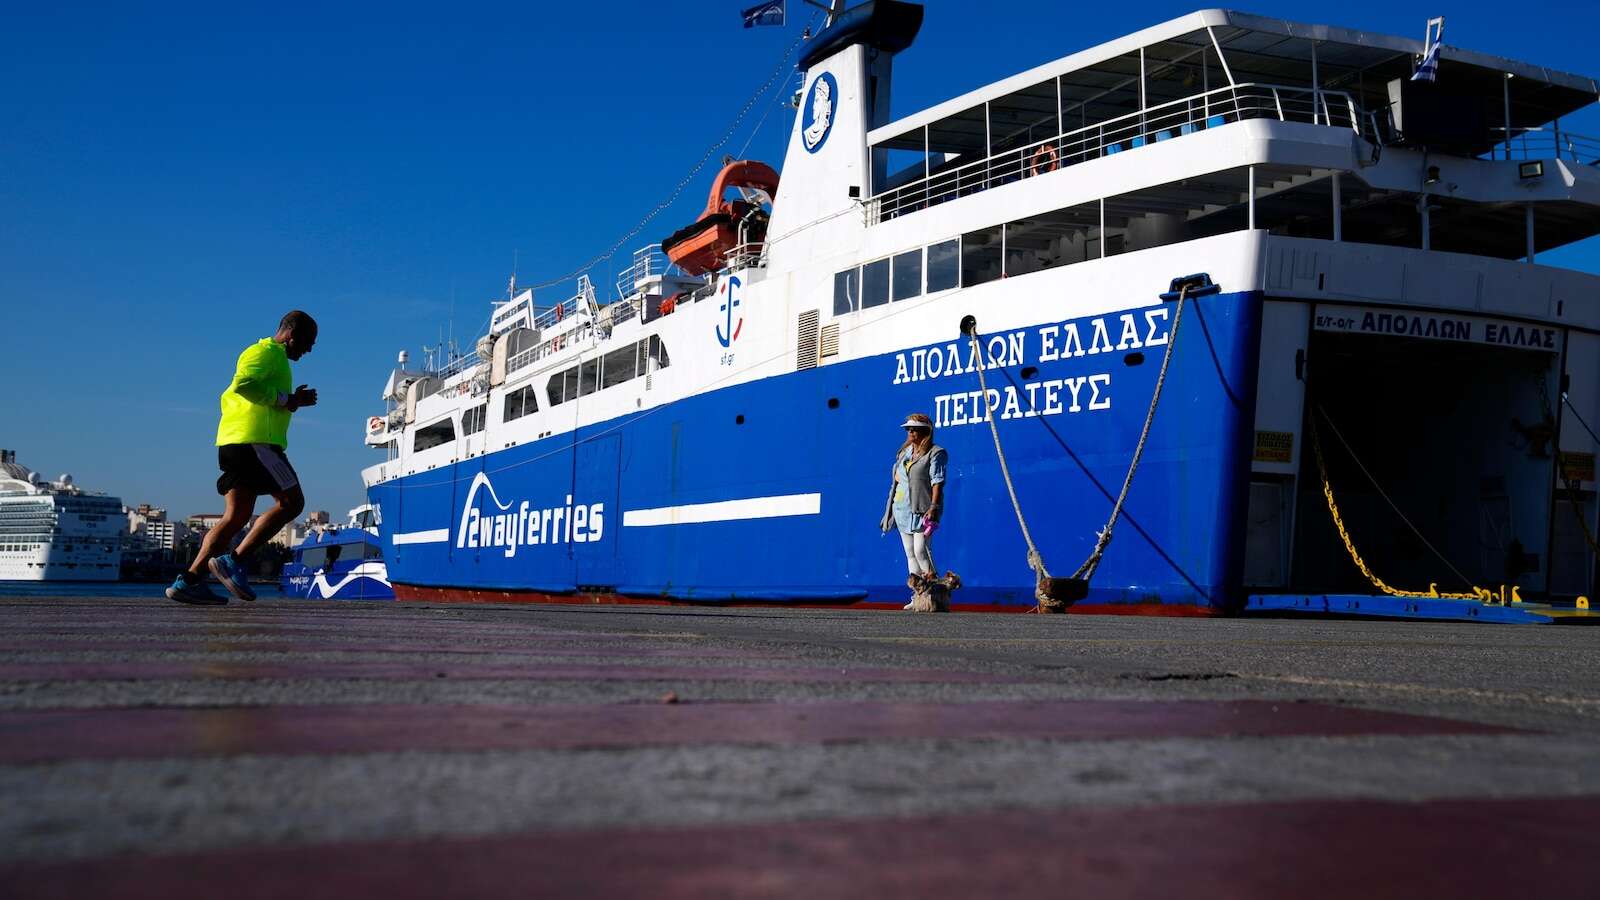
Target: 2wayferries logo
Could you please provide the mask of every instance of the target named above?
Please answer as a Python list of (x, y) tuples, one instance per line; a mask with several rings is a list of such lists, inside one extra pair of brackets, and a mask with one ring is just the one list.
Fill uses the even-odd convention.
[[(572, 495), (567, 495), (563, 505), (546, 508), (533, 508), (530, 501), (522, 501), (513, 509), (514, 501), (501, 502), (487, 474), (480, 472), (474, 477), (463, 507), (456, 538), (456, 548), (502, 549), (506, 558), (515, 557), (520, 546), (596, 542), (604, 536), (604, 503), (574, 504)], [(491, 504), (480, 510), (477, 502), (480, 489), (486, 490)]]
[(838, 94), (837, 82), (831, 73), (824, 72), (814, 80), (807, 96), (802, 115), (802, 139), (808, 153), (816, 153), (821, 149), (831, 131)]

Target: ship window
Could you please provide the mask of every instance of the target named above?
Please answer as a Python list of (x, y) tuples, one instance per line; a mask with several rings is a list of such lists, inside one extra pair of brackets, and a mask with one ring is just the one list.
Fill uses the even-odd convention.
[(470, 435), (483, 431), (485, 426), (487, 404), (483, 404), (464, 411), (462, 418), (462, 427), (463, 435)]
[(579, 375), (578, 380), (578, 390), (579, 396), (586, 396), (595, 392), (598, 388), (599, 358), (582, 362), (578, 368)]
[(638, 370), (638, 361), (641, 354), (639, 344), (634, 343), (605, 354), (602, 360), (601, 373), (601, 389), (609, 388), (636, 377)]
[(889, 300), (890, 260), (886, 258), (865, 264), (862, 268), (861, 293), (861, 308), (868, 308), (886, 304)]
[(649, 338), (647, 352), (650, 359), (654, 361), (657, 369), (666, 368), (670, 363), (666, 349), (659, 335), (653, 335)]
[(547, 395), (551, 405), (557, 405), (569, 399), (576, 399), (577, 395), (578, 372), (576, 366), (554, 375), (550, 378), (547, 389)]
[(1000, 225), (964, 234), (961, 240), (961, 285), (965, 287), (985, 283), (1000, 278), (1002, 274), (1001, 246), (1003, 229)]
[(418, 452), (430, 449), (453, 441), (455, 436), (452, 418), (447, 417), (418, 429), (415, 433), (413, 450)]
[(1086, 260), (1091, 256), (1098, 257), (1099, 202), (1095, 202), (1007, 223), (1005, 235), (1005, 275), (1010, 277)]
[(301, 558), (301, 564), (307, 568), (314, 569), (321, 568), (327, 560), (327, 553), (326, 548), (317, 547), (303, 551)]
[(503, 422), (507, 422), (538, 412), (537, 397), (533, 387), (529, 385), (507, 394), (504, 399)]
[(960, 260), (959, 240), (953, 239), (948, 241), (932, 245), (927, 248), (927, 292), (932, 293), (954, 288), (958, 285)]
[(836, 274), (834, 284), (834, 297), (833, 310), (835, 315), (843, 315), (859, 308), (858, 270), (854, 268)]
[(896, 255), (893, 259), (892, 286), (892, 300), (898, 301), (915, 297), (921, 293), (922, 285), (922, 250), (920, 249)]
[[(647, 339), (618, 348), (597, 359), (583, 363), (551, 376), (547, 384), (547, 398), (552, 406), (625, 382), (648, 372), (667, 367), (669, 363), (668, 355), (659, 335), (652, 335)], [(536, 411), (530, 386), (527, 401), (528, 406), (522, 415)], [(507, 396), (509, 420), (511, 397)]]

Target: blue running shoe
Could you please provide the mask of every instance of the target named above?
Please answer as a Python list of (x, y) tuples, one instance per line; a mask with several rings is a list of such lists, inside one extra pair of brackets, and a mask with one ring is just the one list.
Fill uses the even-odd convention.
[(255, 601), (256, 595), (248, 581), (248, 573), (232, 553), (214, 557), (208, 561), (209, 570), (234, 597), (246, 601)]
[(165, 590), (165, 594), (170, 600), (193, 605), (224, 605), (228, 602), (227, 598), (214, 593), (203, 581), (189, 581), (186, 577), (187, 573), (183, 573), (176, 578), (172, 586)]

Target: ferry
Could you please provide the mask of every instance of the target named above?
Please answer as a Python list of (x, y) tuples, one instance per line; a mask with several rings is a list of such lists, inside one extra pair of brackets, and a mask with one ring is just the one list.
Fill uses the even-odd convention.
[(935, 563), (960, 575), (953, 609), (1198, 614), (1307, 606), (1337, 595), (1360, 608), (1413, 609), (1457, 597), (1472, 603), (1585, 603), (1595, 584), (1595, 427), (1600, 425), (1600, 277), (1540, 262), (1546, 252), (1600, 233), (1600, 143), (1561, 126), (1600, 95), (1596, 80), (1443, 43), (1432, 21), (1423, 40), (1217, 9), (1197, 11), (1074, 53), (907, 115), (892, 109), (894, 60), (912, 49), (924, 12), (918, 4), (880, 0), (834, 12), (797, 58), (802, 84), (782, 166), (734, 159), (713, 182), (705, 212), (657, 245), (640, 248), (615, 285), (509, 290), (472, 354), (393, 370), (364, 440), (384, 458), (363, 471), (395, 594), (401, 600), (839, 604), (900, 609), (908, 597), (903, 553), (877, 526), (907, 413), (927, 412), (951, 461)]
[(122, 536), (127, 527), (120, 498), (82, 490), (67, 473), (52, 481), (16, 461), (15, 450), (0, 450), (0, 581), (115, 581), (120, 577)]
[(378, 537), (378, 510), (371, 504), (363, 504), (350, 510), (345, 526), (316, 527), (292, 548), (292, 557), (281, 569), (280, 586), (284, 596), (294, 598), (344, 600), (385, 600), (394, 598)]

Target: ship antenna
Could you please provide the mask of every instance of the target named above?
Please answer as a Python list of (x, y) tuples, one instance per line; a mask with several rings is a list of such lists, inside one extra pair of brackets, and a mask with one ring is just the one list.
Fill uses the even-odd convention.
[(823, 27), (831, 26), (845, 10), (846, 0), (832, 0), (826, 5), (816, 0), (804, 0), (807, 4), (827, 12), (827, 18)]

